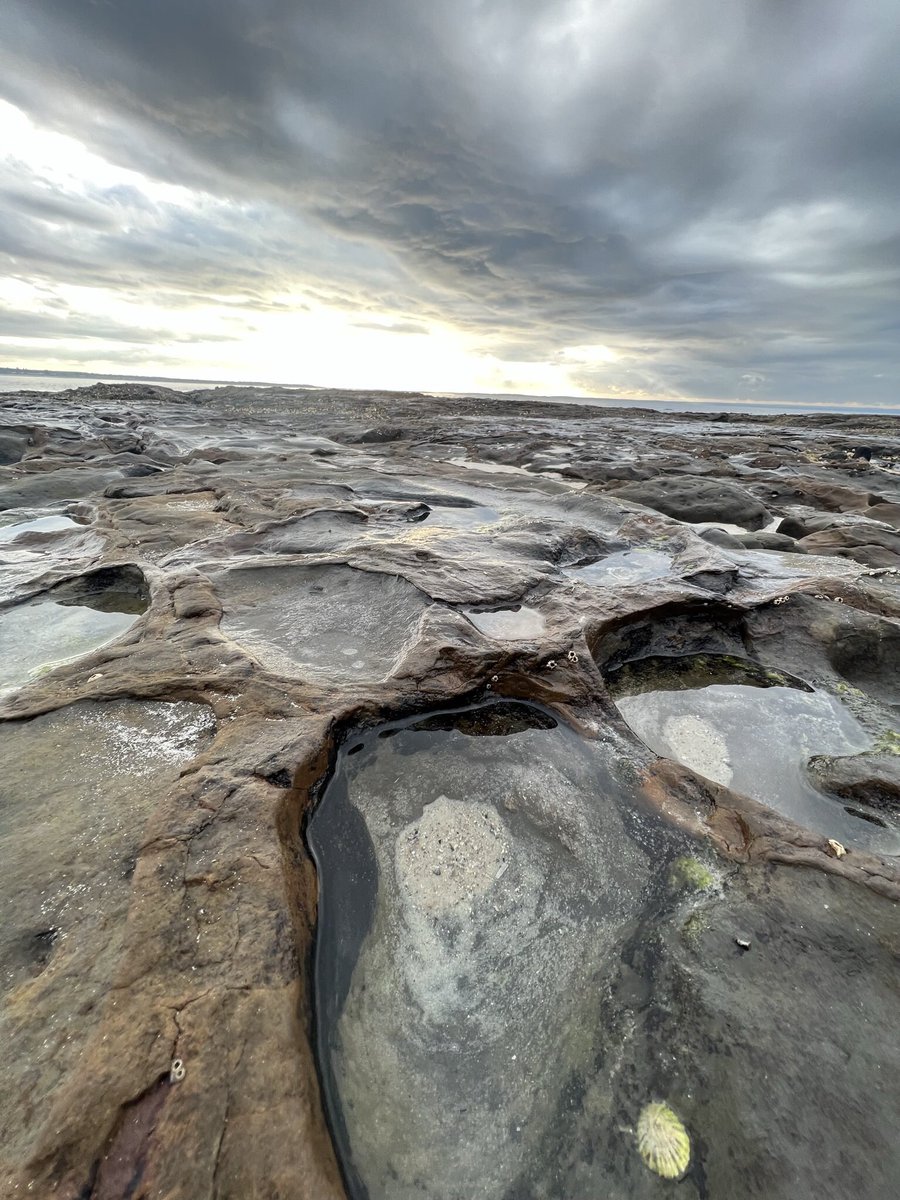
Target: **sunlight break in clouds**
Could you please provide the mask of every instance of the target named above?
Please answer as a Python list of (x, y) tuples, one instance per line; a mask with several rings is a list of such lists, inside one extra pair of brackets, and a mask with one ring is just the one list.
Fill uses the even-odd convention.
[(0, 314), (0, 355), (5, 363), (434, 390), (491, 390), (730, 400), (750, 393), (761, 402), (891, 405), (900, 391), (900, 135), (899, 35), (895, 0), (733, 0), (634, 0), (463, 0), (451, 7), (424, 0), (323, 4), (302, 0), (137, 0), (84, 4), (63, 0), (6, 0), (0, 14), (0, 276), (33, 288), (27, 303), (9, 293)]
[[(472, 340), (433, 321), (405, 329), (358, 327), (359, 310), (325, 306), (300, 293), (266, 295), (264, 307), (239, 294), (220, 293), (201, 300), (187, 289), (175, 305), (170, 294), (157, 302), (150, 288), (89, 287), (11, 274), (0, 281), (0, 311), (17, 314), (16, 330), (0, 325), (0, 342), (7, 364), (113, 373), (136, 368), (144, 371), (233, 380), (265, 380), (349, 387), (422, 390), (439, 380), (443, 391), (509, 390), (533, 394), (584, 391), (566, 369), (568, 364), (615, 360), (603, 347), (575, 347), (556, 364), (504, 361), (479, 349)], [(38, 217), (49, 238), (72, 221), (78, 204), (90, 207), (96, 220), (121, 219), (132, 239), (165, 225), (165, 211), (175, 209), (221, 223), (228, 207), (211, 196), (163, 182), (108, 161), (72, 137), (40, 128), (15, 106), (0, 101), (0, 134), (4, 148), (0, 169), (7, 179), (28, 179), (37, 213), (44, 197), (56, 208)]]

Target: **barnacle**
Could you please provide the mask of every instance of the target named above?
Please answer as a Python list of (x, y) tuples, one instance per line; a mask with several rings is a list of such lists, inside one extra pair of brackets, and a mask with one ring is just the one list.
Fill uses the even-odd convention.
[(645, 1106), (638, 1119), (636, 1133), (638, 1151), (645, 1164), (658, 1175), (668, 1179), (679, 1179), (684, 1175), (689, 1165), (691, 1153), (690, 1138), (682, 1122), (668, 1104), (661, 1102), (654, 1102)]

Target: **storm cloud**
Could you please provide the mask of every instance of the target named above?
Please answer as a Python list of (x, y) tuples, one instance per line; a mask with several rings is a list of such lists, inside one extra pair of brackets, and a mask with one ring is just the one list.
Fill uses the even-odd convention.
[[(290, 293), (349, 312), (355, 324), (416, 333), (428, 320), (448, 325), (499, 361), (563, 363), (573, 384), (592, 392), (893, 402), (897, 394), (900, 275), (900, 38), (894, 0), (743, 0), (730, 5), (701, 0), (467, 0), (452, 5), (401, 0), (7, 0), (0, 18), (0, 95), (40, 125), (77, 139), (101, 159), (159, 184), (158, 196), (118, 183), (56, 181), (9, 160), (0, 178), (0, 264), (8, 276), (38, 288), (64, 282), (151, 296), (156, 307), (231, 301), (264, 313)], [(91, 337), (83, 313), (69, 330)], [(576, 349), (608, 347), (599, 360)], [(59, 324), (44, 313), (45, 336)]]

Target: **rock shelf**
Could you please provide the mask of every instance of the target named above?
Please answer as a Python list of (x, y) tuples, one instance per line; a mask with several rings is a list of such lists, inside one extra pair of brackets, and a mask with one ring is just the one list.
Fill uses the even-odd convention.
[(0, 1079), (0, 1196), (66, 1200), (247, 1200), (470, 1200), (650, 1200), (668, 1187), (642, 1161), (633, 1131), (648, 1103), (666, 1102), (688, 1130), (693, 1155), (679, 1195), (884, 1200), (897, 1180), (896, 921), (900, 779), (900, 432), (891, 418), (680, 414), (533, 402), (236, 387), (180, 393), (133, 384), (2, 396), (0, 484), (0, 741), (5, 755), (0, 830), (5, 1068)]

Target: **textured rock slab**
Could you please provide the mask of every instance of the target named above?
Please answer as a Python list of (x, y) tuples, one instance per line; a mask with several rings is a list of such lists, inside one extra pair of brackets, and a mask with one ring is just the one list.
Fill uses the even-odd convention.
[(612, 494), (641, 504), (686, 522), (724, 522), (752, 530), (762, 529), (771, 519), (771, 514), (754, 496), (738, 485), (718, 480), (698, 478), (662, 476), (646, 481), (630, 483), (616, 489)]
[[(897, 730), (899, 601), (895, 575), (848, 558), (713, 548), (698, 539), (702, 526), (625, 508), (610, 486), (662, 476), (714, 497), (707, 521), (747, 526), (746, 510), (723, 510), (723, 485), (738, 486), (791, 525), (792, 538), (849, 529), (866, 555), (895, 553), (873, 530), (893, 536), (900, 493), (897, 423), (866, 417), (694, 417), (532, 402), (237, 388), (182, 394), (138, 384), (2, 398), (13, 466), (0, 467), (1, 529), (63, 510), (82, 527), (28, 532), (0, 545), (0, 596), (94, 604), (65, 581), (95, 569), (135, 564), (154, 592), (141, 631), (100, 652), (101, 668), (74, 661), (20, 689), (4, 708), (21, 719), (94, 697), (208, 698), (221, 718), (216, 746), (172, 788), (144, 779), (157, 804), (144, 829), (124, 916), (116, 909), (106, 931), (125, 943), (112, 978), (102, 969), (96, 997), (57, 988), (53, 1014), (88, 1039), (74, 1069), (62, 1053), (26, 1061), (8, 1038), (22, 1136), (4, 1138), (0, 1193), (84, 1200), (280, 1197), (333, 1200), (341, 1193), (310, 1052), (309, 964), (318, 890), (300, 831), (340, 730), (410, 710), (455, 705), (488, 687), (565, 706), (590, 730), (620, 750), (630, 776), (616, 780), (676, 826), (712, 838), (756, 891), (705, 862), (727, 898), (710, 943), (685, 943), (668, 905), (669, 855), (690, 850), (673, 832), (656, 837), (633, 803), (620, 809), (638, 855), (617, 893), (640, 881), (642, 899), (609, 951), (587, 944), (583, 971), (557, 1004), (556, 978), (531, 972), (526, 955), (567, 954), (578, 938), (566, 924), (549, 938), (541, 922), (562, 902), (587, 920), (608, 894), (590, 871), (597, 837), (614, 853), (621, 831), (571, 828), (562, 800), (532, 840), (537, 867), (553, 867), (565, 893), (534, 916), (539, 940), (505, 968), (563, 1048), (559, 1055), (509, 1049), (535, 1068), (520, 1078), (500, 1072), (499, 1106), (480, 1083), (468, 1087), (485, 1117), (470, 1143), (488, 1154), (487, 1184), (518, 1169), (503, 1200), (648, 1200), (667, 1187), (642, 1164), (629, 1131), (648, 1102), (668, 1099), (688, 1126), (695, 1156), (679, 1195), (839, 1196), (883, 1200), (896, 1173), (887, 1121), (896, 1093), (879, 1088), (877, 1056), (895, 1073), (883, 1032), (896, 1024), (881, 953), (891, 948), (893, 911), (868, 907), (870, 890), (898, 894), (896, 865), (853, 849), (837, 860), (821, 837), (648, 751), (621, 723), (596, 673), (591, 652), (605, 644), (618, 662), (637, 653), (743, 653), (841, 696), (875, 739)], [(440, 758), (438, 787), (420, 830), (398, 811), (393, 867), (405, 905), (449, 922), (469, 895), (477, 909), (509, 881), (539, 795), (518, 810), (478, 815), (479, 779), (460, 795)], [(292, 622), (264, 581), (274, 561), (366, 575), (366, 584), (317, 594), (330, 624)], [(447, 1104), (456, 1056), (442, 1043), (433, 1067), (445, 1104), (393, 1133), (410, 1162), (467, 1135), (466, 1116)], [(261, 629), (267, 672), (250, 644), (222, 637), (218, 626), (230, 579), (249, 563), (265, 564), (260, 586), (225, 615), (252, 623), (253, 604), (271, 605)], [(671, 554), (672, 571), (656, 578), (573, 587), (572, 565), (606, 561), (618, 552)], [(479, 638), (459, 609), (535, 607), (547, 620), (540, 642)], [(875, 805), (893, 774), (865, 751), (845, 804), (893, 822), (893, 804)], [(367, 589), (378, 577), (416, 584), (412, 607), (441, 600), (412, 631), (380, 592), (367, 625)], [(49, 925), (16, 949), (34, 990), (67, 944)], [(350, 628), (365, 631), (373, 666), (348, 671), (336, 657)], [(496, 742), (555, 729), (497, 713), (489, 721)], [(530, 1125), (506, 1120), (532, 1079), (547, 1083)], [(824, 870), (853, 881), (864, 897), (857, 906), (820, 879)], [(440, 1200), (478, 1195), (482, 1182), (466, 1164), (465, 1193), (451, 1179)], [(420, 720), (420, 733), (462, 734), (463, 718)], [(754, 861), (815, 865), (818, 871), (755, 872)], [(97, 878), (106, 878), (109, 856), (100, 838), (91, 861)], [(446, 944), (447, 968), (484, 957)], [(336, 845), (349, 859), (364, 841), (357, 828)], [(365, 928), (348, 945), (347, 994)], [(522, 765), (494, 755), (505, 788)], [(386, 426), (399, 440), (345, 444)], [(168, 1083), (172, 1058), (185, 1059), (186, 1079)], [(381, 1052), (390, 1031), (381, 1025), (370, 1045)], [(553, 790), (541, 766), (524, 774)], [(750, 933), (751, 951), (736, 949), (738, 933)], [(433, 1070), (427, 1054), (410, 1079)], [(21, 853), (13, 840), (0, 869)]]
[(847, 757), (826, 757), (810, 762), (810, 772), (818, 787), (857, 804), (862, 804), (871, 809), (896, 813), (900, 812), (900, 737), (894, 741), (892, 752), (875, 752)]
[(189, 703), (118, 703), (80, 704), (25, 722), (0, 724), (0, 754), (3, 760), (3, 803), (0, 807), (0, 896), (4, 915), (0, 935), (0, 986), (3, 992), (2, 1039), (5, 1056), (0, 1135), (5, 1162), (26, 1158), (48, 1097), (79, 1067), (79, 1060), (117, 975), (136, 853), (143, 842), (145, 826), (162, 793), (209, 738), (214, 724), (210, 710)]
[[(722, 889), (665, 899), (640, 923), (597, 993), (600, 1071), (572, 1073), (568, 1103), (558, 1108), (555, 1130), (562, 1143), (557, 1160), (541, 1162), (515, 1195), (523, 1200), (587, 1200), (592, 1197), (649, 1200), (669, 1194), (696, 1200), (724, 1197), (746, 1200), (846, 1200), (848, 1185), (859, 1200), (880, 1200), (892, 1194), (900, 1167), (900, 1152), (892, 1130), (900, 1055), (890, 1031), (896, 1018), (896, 905), (850, 884), (802, 868), (748, 869), (725, 879)], [(686, 1179), (676, 1186), (654, 1177), (637, 1156), (633, 1130), (646, 1103), (662, 1100), (670, 1104), (687, 1128), (693, 1153)]]
[(12, 470), (0, 471), (0, 511), (29, 506), (42, 506), (55, 501), (74, 500), (99, 491), (113, 480), (121, 477), (122, 472), (114, 468), (104, 470), (92, 467), (73, 467), (65, 466), (56, 470), (25, 474), (14, 474)]

